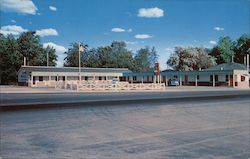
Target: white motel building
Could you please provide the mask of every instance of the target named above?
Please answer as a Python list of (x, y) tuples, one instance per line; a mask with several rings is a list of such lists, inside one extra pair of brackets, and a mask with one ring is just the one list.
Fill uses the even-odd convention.
[(126, 68), (86, 68), (84, 67), (80, 69), (80, 73), (78, 67), (57, 67), (35, 66), (22, 66), (19, 70), (17, 74), (18, 78), (18, 85), (35, 87), (48, 86), (53, 86), (53, 83), (60, 81), (68, 82), (73, 81), (93, 81), (104, 81), (109, 80), (116, 79), (121, 82), (134, 83), (165, 83), (166, 86), (169, 79), (175, 79), (179, 81), (179, 86), (225, 86), (239, 88), (249, 88), (249, 72), (246, 66), (242, 64), (236, 63), (225, 63), (207, 69), (195, 71), (161, 71), (159, 76), (152, 72), (133, 72)]

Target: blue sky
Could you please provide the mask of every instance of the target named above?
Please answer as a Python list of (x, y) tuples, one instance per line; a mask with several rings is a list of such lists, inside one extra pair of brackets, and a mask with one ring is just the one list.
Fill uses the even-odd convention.
[(93, 47), (104, 45), (108, 45), (113, 41), (126, 41), (129, 49), (135, 51), (144, 46), (155, 46), (159, 56), (159, 61), (162, 68), (166, 68), (166, 61), (175, 46), (199, 46), (211, 48), (215, 45), (220, 36), (228, 35), (234, 39), (238, 38), (243, 33), (249, 33), (249, 0), (56, 0), (52, 1), (40, 0), (25, 1), (19, 0), (0, 0), (1, 4), (1, 32), (5, 34), (12, 33), (17, 35), (26, 30), (35, 30), (38, 34), (42, 36), (41, 41), (45, 46), (50, 45), (57, 49), (57, 53), (59, 57), (58, 66), (62, 65), (64, 56), (63, 53), (69, 46), (71, 42), (75, 42), (82, 41)]

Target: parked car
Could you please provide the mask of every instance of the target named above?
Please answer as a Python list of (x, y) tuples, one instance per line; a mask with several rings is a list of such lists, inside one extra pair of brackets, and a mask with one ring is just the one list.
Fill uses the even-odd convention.
[(171, 86), (179, 86), (179, 81), (175, 79), (171, 79), (168, 81), (168, 85)]
[(112, 84), (117, 84), (119, 81), (119, 79), (117, 78), (113, 78), (112, 80)]

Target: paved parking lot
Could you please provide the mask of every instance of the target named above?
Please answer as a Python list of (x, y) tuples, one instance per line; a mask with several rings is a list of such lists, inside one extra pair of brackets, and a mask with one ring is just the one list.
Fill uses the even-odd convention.
[(212, 158), (224, 158), (247, 159), (249, 155), (249, 98), (245, 98), (226, 99), (201, 101), (168, 103), (162, 104), (141, 104), (109, 106), (100, 106), (76, 108), (35, 110), (11, 112), (2, 112), (0, 117), (1, 121), (1, 154), (2, 158), (45, 159), (43, 158), (60, 159), (64, 158), (109, 159), (151, 159), (186, 158), (190, 159), (199, 158), (205, 159)]

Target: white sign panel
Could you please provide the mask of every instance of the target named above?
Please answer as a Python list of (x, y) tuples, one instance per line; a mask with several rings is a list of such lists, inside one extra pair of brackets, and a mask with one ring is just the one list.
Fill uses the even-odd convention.
[(18, 82), (28, 82), (29, 80), (29, 73), (28, 73), (24, 70), (20, 72), (18, 76)]

